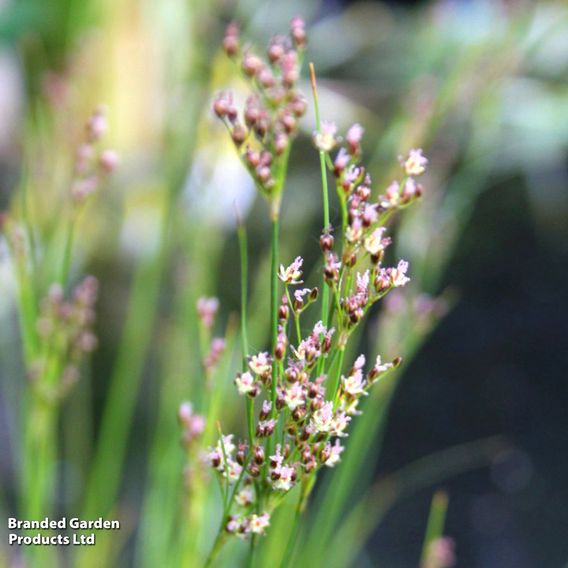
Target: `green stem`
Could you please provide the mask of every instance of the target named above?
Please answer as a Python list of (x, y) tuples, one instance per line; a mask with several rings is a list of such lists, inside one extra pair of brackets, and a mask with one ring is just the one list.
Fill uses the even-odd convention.
[(421, 566), (426, 566), (427, 561), (431, 545), (436, 539), (440, 538), (443, 534), (448, 505), (448, 495), (442, 491), (438, 491), (433, 497), (424, 540), (421, 558)]
[(204, 568), (209, 568), (212, 564), (215, 559), (223, 546), (225, 539), (225, 533), (224, 528), (225, 527), (221, 526), (218, 532), (216, 537), (212, 548), (204, 564)]
[[(237, 232), (239, 243), (241, 278), (241, 344), (243, 371), (245, 371), (247, 366), (247, 358), (249, 351), (248, 343), (247, 320), (247, 297), (248, 275), (247, 235), (245, 226), (239, 218)], [(247, 397), (246, 403), (247, 425), (250, 445), (252, 446), (254, 442), (254, 400)]]
[(288, 301), (294, 320), (297, 339), (298, 345), (300, 344), (301, 340), (301, 331), (300, 324), (299, 315), (294, 308), (292, 300), (289, 291), (288, 286), (286, 286), (286, 294)]
[[(277, 394), (278, 367), (276, 363), (275, 351), (277, 342), (278, 330), (278, 262), (279, 214), (275, 207), (271, 213), (271, 331), (272, 371), (271, 394), (271, 401), (272, 405), (271, 412), (271, 419), (276, 420), (277, 416), (276, 402)], [(272, 454), (274, 435), (267, 438), (266, 446), (267, 456)], [(266, 472), (268, 460), (264, 465), (263, 475)]]
[(256, 534), (253, 534), (250, 541), (248, 557), (247, 562), (247, 568), (252, 568), (254, 567), (255, 555), (256, 548), (257, 536)]
[[(319, 154), (322, 189), (322, 193), (324, 224), (324, 232), (330, 227), (329, 196), (326, 166), (326, 153), (320, 149)], [(321, 121), (315, 71), (313, 63), (310, 63), (310, 72), (316, 123), (316, 131), (321, 132)], [(322, 283), (322, 294), (321, 317), (323, 325), (328, 327), (329, 302), (329, 289), (324, 279)], [(323, 359), (318, 362), (318, 376), (323, 371)]]
[(239, 243), (241, 278), (241, 342), (243, 362), (244, 367), (246, 370), (246, 359), (249, 352), (247, 326), (247, 298), (248, 276), (247, 234), (245, 226), (240, 221), (237, 231)]
[(271, 393), (272, 409), (271, 414), (274, 419), (276, 415), (277, 381), (277, 367), (274, 356), (277, 342), (278, 330), (278, 261), (279, 217), (277, 213), (273, 213), (271, 221), (271, 256), (271, 334), (273, 361), (272, 368), (272, 376)]
[(292, 527), (280, 568), (286, 568), (291, 564), (299, 530), (301, 517), (307, 505), (308, 499), (315, 484), (316, 478), (315, 472), (314, 472), (302, 481), (301, 490), (295, 512), (294, 518), (292, 523)]
[(71, 262), (75, 230), (75, 224), (78, 217), (74, 216), (70, 219), (65, 238), (64, 250), (61, 268), (57, 278), (57, 283), (64, 286), (68, 279)]
[(333, 386), (330, 394), (333, 396), (334, 404), (334, 409), (337, 408), (339, 387), (341, 376), (344, 358), (345, 352), (345, 347), (339, 347), (339, 359), (338, 363), (337, 370)]

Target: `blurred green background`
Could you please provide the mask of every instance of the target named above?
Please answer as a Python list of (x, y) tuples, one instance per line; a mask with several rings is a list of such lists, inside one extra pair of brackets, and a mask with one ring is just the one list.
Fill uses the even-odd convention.
[[(128, 525), (118, 565), (138, 565), (142, 513), (155, 510), (165, 496), (147, 497), (153, 480), (178, 479), (180, 470), (162, 471), (163, 457), (180, 454), (175, 412), (180, 401), (190, 396), (199, 364), (191, 350), (197, 334), (191, 313), (198, 295), (218, 295), (222, 304), (221, 328), (239, 308), (238, 262), (233, 203), (246, 215), (251, 249), (251, 345), (263, 348), (268, 327), (268, 227), (263, 205), (209, 107), (214, 92), (228, 85), (243, 90), (233, 69), (218, 50), (226, 23), (236, 18), (252, 41), (262, 46), (297, 13), (309, 23), (308, 57), (318, 72), (322, 118), (336, 121), (342, 130), (354, 122), (365, 124), (364, 150), (377, 187), (384, 187), (392, 177), (397, 155), (422, 146), (430, 160), (423, 201), (397, 224), (397, 254), (411, 261), (412, 290), (391, 299), (369, 322), (360, 343), (366, 351), (407, 357), (397, 384), (379, 399), (387, 427), (369, 426), (358, 435), (374, 440), (361, 469), (362, 486), (374, 481), (379, 490), (400, 498), (392, 506), (377, 506), (382, 522), (364, 533), (356, 566), (416, 567), (433, 489), (442, 485), (451, 495), (446, 532), (455, 539), (459, 566), (477, 568), (560, 568), (568, 559), (568, 467), (567, 388), (568, 278), (568, 5), (561, 1), (450, 0), (434, 2), (313, 1), (89, 0), (1, 0), (0, 7), (0, 211), (8, 211), (21, 186), (33, 187), (35, 222), (46, 235), (57, 235), (56, 205), (66, 190), (69, 165), (86, 116), (101, 102), (109, 108), (110, 144), (121, 153), (121, 168), (83, 217), (72, 274), (94, 273), (101, 282), (97, 329), (100, 344), (88, 373), (67, 401), (62, 430), (66, 451), (58, 469), (66, 487), (55, 503), (62, 508), (79, 508), (105, 414), (122, 416), (127, 425), (125, 464), (116, 463), (116, 492)], [(0, 467), (3, 511), (15, 511), (18, 463), (18, 418), (16, 410), (24, 382), (14, 304), (14, 273), (4, 248), (0, 248)], [(283, 205), (282, 258), (303, 254), (307, 265), (317, 265), (321, 211), (318, 160), (309, 140), (315, 120), (309, 112), (291, 156), (291, 171)], [(499, 448), (477, 469), (451, 457), (434, 480), (395, 488), (380, 483), (409, 463), (449, 447), (499, 435)], [(240, 406), (228, 405), (228, 424), (240, 421)], [(102, 461), (113, 461), (112, 446), (102, 448)], [(352, 506), (363, 493), (355, 488), (347, 499)], [(309, 534), (317, 538), (317, 516)]]

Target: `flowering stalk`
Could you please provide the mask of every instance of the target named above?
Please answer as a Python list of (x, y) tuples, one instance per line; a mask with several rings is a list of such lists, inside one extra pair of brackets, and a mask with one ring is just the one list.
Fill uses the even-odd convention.
[[(330, 221), (328, 188), (326, 164), (326, 154), (324, 150), (320, 148), (319, 153), (320, 167), (322, 186), (323, 216), (324, 217), (323, 228), (324, 235), (329, 230), (331, 225)], [(315, 70), (313, 63), (310, 63), (310, 76), (313, 96), (317, 135), (321, 137), (321, 122)], [(324, 326), (328, 326), (329, 300), (329, 288), (324, 284), (322, 291), (322, 301), (321, 318)], [(321, 364), (317, 371), (322, 372)]]
[[(22, 429), (23, 433), (21, 511), (28, 518), (39, 518), (53, 513), (54, 497), (57, 493), (55, 465), (58, 459), (58, 431), (59, 413), (62, 402), (79, 378), (84, 360), (96, 348), (97, 340), (92, 330), (95, 314), (94, 309), (98, 285), (95, 277), (87, 277), (70, 291), (69, 275), (73, 252), (73, 244), (79, 224), (79, 215), (84, 209), (91, 195), (97, 191), (118, 163), (118, 157), (112, 150), (100, 150), (100, 144), (107, 127), (104, 110), (99, 107), (88, 120), (82, 141), (77, 150), (69, 191), (64, 202), (70, 214), (64, 229), (62, 258), (55, 271), (50, 271), (50, 242), (33, 224), (28, 210), (27, 197), (28, 188), (24, 186), (21, 204), (22, 229), (11, 218), (7, 224), (6, 231), (10, 251), (16, 269), (22, 341), (24, 348), (24, 364), (28, 380), (24, 391), (22, 415), (25, 419)], [(29, 549), (30, 562), (49, 566), (56, 562), (55, 552), (38, 549)], [(45, 273), (51, 279), (46, 283), (38, 279)]]
[(425, 535), (420, 564), (421, 568), (449, 568), (455, 564), (454, 545), (453, 541), (449, 538), (443, 536), (448, 504), (448, 495), (442, 491), (438, 491), (433, 497)]
[[(361, 162), (362, 127), (356, 124), (346, 133), (344, 145), (332, 156), (341, 141), (334, 123), (321, 122), (313, 66), (311, 71), (316, 117), (315, 145), (319, 153), (324, 207), (324, 227), (319, 241), (324, 260), (321, 318), (307, 335), (303, 336), (301, 323), (305, 310), (320, 297), (318, 288), (302, 288), (303, 259), (299, 256), (288, 266), (278, 265), (279, 209), (286, 171), (289, 142), (281, 149), (282, 135), (289, 134), (293, 109), (300, 99), (289, 92), (274, 99), (272, 90), (279, 84), (286, 92), (294, 82), (288, 77), (291, 67), (283, 62), (294, 60), (305, 44), (305, 33), (302, 21), (293, 19), (290, 40), (273, 39), (268, 50), (270, 63), (266, 65), (248, 49), (244, 53), (240, 65), (258, 93), (244, 105), (245, 127), (240, 123), (230, 95), (219, 95), (214, 104), (215, 112), (226, 124), (244, 163), (260, 191), (268, 198), (271, 215), (271, 351), (248, 355), (245, 329), (242, 333), (247, 365), (235, 378), (236, 389), (247, 401), (248, 442), (234, 440), (234, 434), (220, 435), (217, 445), (209, 449), (207, 458), (220, 484), (223, 497), (223, 512), (219, 531), (206, 564), (210, 564), (229, 535), (251, 539), (253, 549), (257, 538), (267, 532), (272, 514), (296, 485), (300, 485), (300, 493), (284, 563), (291, 559), (300, 516), (305, 507), (319, 471), (338, 464), (344, 449), (340, 441), (347, 436), (350, 422), (359, 414), (359, 403), (368, 393), (370, 388), (401, 363), (400, 356), (385, 364), (379, 356), (374, 364), (366, 369), (366, 358), (361, 354), (344, 374), (346, 350), (349, 340), (372, 306), (394, 289), (406, 285), (408, 263), (402, 260), (394, 267), (384, 267), (385, 252), (392, 240), (385, 236), (385, 223), (393, 213), (413, 203), (421, 194), (421, 188), (413, 180), (424, 171), (427, 161), (419, 150), (413, 150), (402, 162), (403, 177), (400, 183), (394, 182), (376, 201), (372, 200), (372, 180)], [(334, 178), (341, 211), (340, 251), (336, 253), (330, 220), (327, 186), (328, 169)], [(241, 325), (246, 326), (246, 243), (244, 231), (240, 226), (242, 305)], [(232, 24), (225, 35), (225, 49), (232, 58), (241, 53), (237, 28)], [(254, 133), (259, 152), (248, 145), (240, 150), (248, 137), (248, 126)], [(250, 419), (257, 396), (262, 400), (255, 426)], [(285, 293), (280, 297), (280, 281)]]

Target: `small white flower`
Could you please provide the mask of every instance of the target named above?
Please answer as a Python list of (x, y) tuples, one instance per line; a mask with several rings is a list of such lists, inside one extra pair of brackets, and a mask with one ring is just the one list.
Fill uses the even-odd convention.
[(380, 198), (380, 206), (386, 209), (390, 208), (395, 207), (399, 204), (400, 200), (400, 186), (397, 181), (393, 181), (388, 187), (385, 192), (385, 195)]
[(350, 146), (357, 147), (361, 140), (364, 132), (364, 128), (359, 124), (355, 122), (349, 129), (346, 135), (346, 140)]
[(408, 261), (400, 260), (396, 268), (392, 268), (390, 272), (390, 278), (392, 286), (397, 287), (401, 287), (407, 284), (411, 280), (406, 275), (408, 268)]
[(269, 456), (269, 461), (272, 467), (276, 469), (280, 468), (282, 465), (284, 458), (284, 457), (281, 453), (281, 446), (279, 443), (276, 448), (276, 454)]
[(284, 465), (274, 470), (278, 475), (278, 479), (272, 481), (272, 487), (277, 490), (288, 492), (294, 485), (294, 481), (295, 469), (292, 467)]
[(322, 321), (320, 320), (315, 324), (313, 329), (313, 333), (315, 336), (319, 336), (322, 334), (326, 335), (327, 331), (327, 330)]
[(374, 371), (378, 374), (384, 373), (386, 371), (392, 368), (393, 367), (393, 363), (392, 362), (382, 363), (381, 355), (377, 355), (376, 362), (374, 367)]
[(327, 460), (324, 462), (327, 467), (333, 467), (340, 462), (340, 458), (341, 454), (344, 450), (344, 447), (340, 445), (339, 440), (336, 440), (334, 445), (330, 447), (331, 453)]
[(234, 482), (238, 480), (241, 474), (242, 470), (242, 466), (235, 461), (231, 459), (227, 459), (226, 469), (223, 472), (223, 476), (228, 479), (229, 482)]
[(363, 219), (367, 224), (367, 226), (375, 223), (378, 219), (377, 204), (366, 204), (362, 215)]
[(309, 288), (305, 288), (303, 289), (294, 291), (294, 297), (297, 302), (301, 304), (302, 304), (304, 300), (304, 296), (305, 296), (311, 293), (311, 289)]
[(387, 239), (383, 239), (383, 235), (385, 231), (385, 227), (379, 227), (372, 232), (364, 241), (364, 246), (367, 252), (371, 255), (377, 255), (384, 250), (389, 241)]
[(404, 169), (407, 175), (412, 176), (417, 176), (422, 174), (425, 170), (428, 163), (427, 158), (423, 154), (422, 149), (412, 149), (409, 153), (408, 158), (404, 162)]
[(333, 419), (332, 424), (331, 432), (333, 436), (343, 437), (347, 436), (345, 430), (352, 418), (344, 412), (340, 410)]
[(356, 276), (356, 290), (358, 294), (366, 294), (368, 291), (370, 280), (370, 274), (368, 269), (362, 274), (358, 272)]
[(249, 361), (249, 368), (257, 375), (265, 375), (270, 374), (272, 367), (270, 358), (267, 352), (262, 352), (257, 355), (252, 356)]
[(364, 384), (362, 372), (359, 368), (354, 373), (346, 378), (342, 376), (342, 386), (344, 391), (348, 394), (352, 396), (357, 396), (369, 394), (364, 390)]
[(285, 391), (285, 402), (289, 409), (293, 411), (298, 407), (304, 404), (305, 400), (305, 395), (304, 388), (298, 383), (293, 383), (290, 388)]
[(417, 192), (417, 184), (413, 178), (407, 179), (402, 191), (402, 196), (405, 200), (409, 200), (415, 196)]
[(359, 241), (362, 237), (363, 233), (363, 227), (362, 223), (360, 219), (356, 218), (347, 228), (345, 232), (345, 237), (347, 241), (351, 243), (355, 243)]
[(235, 381), (236, 386), (238, 391), (240, 395), (245, 395), (251, 392), (255, 389), (255, 380), (250, 372), (245, 372), (238, 375)]
[(320, 150), (327, 152), (331, 151), (338, 143), (337, 134), (337, 128), (334, 122), (322, 121), (320, 132), (315, 132), (313, 137), (315, 146)]
[(326, 402), (320, 409), (315, 411), (313, 414), (311, 422), (312, 426), (319, 432), (330, 432), (334, 427), (334, 423), (333, 406), (332, 402)]
[(269, 526), (270, 522), (270, 516), (268, 513), (264, 513), (260, 515), (253, 514), (250, 518), (249, 524), (251, 533), (262, 535), (265, 533), (265, 529)]
[(236, 503), (240, 506), (245, 507), (249, 506), (253, 501), (254, 496), (251, 488), (245, 488), (238, 492), (235, 498)]
[(284, 265), (280, 265), (279, 277), (284, 283), (289, 284), (297, 284), (301, 283), (302, 272), (301, 269), (303, 263), (303, 259), (299, 256), (285, 269)]
[(350, 400), (343, 399), (340, 404), (340, 409), (344, 412), (349, 416), (359, 415), (363, 413), (357, 410), (360, 398), (354, 398)]
[(355, 361), (353, 367), (356, 369), (361, 369), (364, 367), (366, 360), (364, 353), (358, 356), (358, 357)]
[(241, 526), (241, 521), (240, 516), (234, 516), (229, 519), (229, 520), (226, 526), (226, 528), (227, 532), (232, 533), (236, 533), (238, 532)]

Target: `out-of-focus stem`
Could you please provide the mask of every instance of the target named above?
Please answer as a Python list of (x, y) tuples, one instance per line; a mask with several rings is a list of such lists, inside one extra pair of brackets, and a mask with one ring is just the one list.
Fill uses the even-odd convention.
[(444, 528), (449, 499), (447, 494), (443, 491), (437, 491), (433, 497), (424, 540), (421, 558), (421, 566), (426, 566), (430, 548), (432, 543), (443, 535)]
[(287, 568), (289, 565), (292, 558), (299, 530), (301, 517), (307, 505), (308, 499), (315, 484), (316, 478), (315, 472), (311, 475), (303, 480), (300, 494), (295, 511), (294, 517), (290, 534), (280, 568)]
[[(248, 270), (248, 262), (247, 239), (246, 228), (241, 219), (238, 219), (238, 226), (237, 231), (239, 243), (241, 278), (241, 316), (240, 320), (241, 328), (241, 343), (243, 371), (246, 371), (248, 352), (249, 354), (247, 324), (247, 302)], [(247, 397), (246, 403), (247, 423), (249, 442), (252, 448), (254, 440), (254, 400)]]
[(57, 283), (63, 286), (67, 282), (69, 274), (71, 262), (74, 240), (76, 217), (73, 211), (73, 216), (69, 222), (65, 237), (63, 256), (59, 274), (57, 276)]

